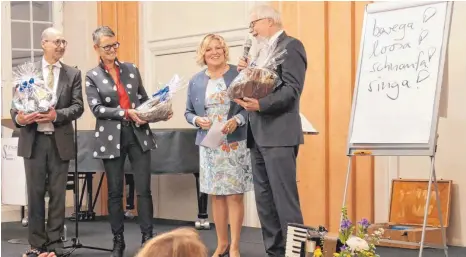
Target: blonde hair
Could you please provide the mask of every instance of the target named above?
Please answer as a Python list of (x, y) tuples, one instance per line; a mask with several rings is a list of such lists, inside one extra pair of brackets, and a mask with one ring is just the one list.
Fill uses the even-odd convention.
[(202, 66), (206, 65), (205, 58), (205, 56), (206, 50), (209, 44), (214, 40), (218, 40), (224, 51), (225, 58), (225, 62), (229, 62), (229, 48), (224, 39), (222, 36), (214, 34), (208, 34), (202, 39), (198, 48), (196, 52), (197, 56), (196, 57), (196, 63), (201, 66)]
[(208, 252), (206, 246), (202, 242), (198, 233), (193, 228), (179, 228), (159, 235), (146, 242), (142, 249), (137, 254), (135, 257), (207, 257)]

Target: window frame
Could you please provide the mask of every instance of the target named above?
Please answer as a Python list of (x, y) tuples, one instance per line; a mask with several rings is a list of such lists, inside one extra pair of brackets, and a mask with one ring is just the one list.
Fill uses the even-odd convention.
[[(40, 49), (34, 49), (34, 41), (31, 42), (31, 48), (12, 48), (11, 41), (12, 37), (11, 36), (11, 1), (1, 1), (1, 32), (2, 30), (1, 39), (1, 83), (2, 95), (1, 100), (2, 114), (2, 118), (9, 118), (9, 112), (11, 104), (13, 88), (11, 84), (12, 76), (12, 62), (13, 64), (12, 55), (12, 51), (17, 50), (30, 50), (30, 56), (32, 61), (35, 50), (42, 50)], [(52, 1), (52, 23), (54, 27), (63, 32), (63, 13), (64, 1)], [(33, 37), (33, 24), (50, 24), (50, 22), (42, 21), (36, 21), (32, 22), (32, 1), (28, 1), (31, 7), (29, 16), (30, 20), (27, 21), (30, 25), (31, 40)], [(15, 21), (26, 23), (24, 20), (12, 20)]]

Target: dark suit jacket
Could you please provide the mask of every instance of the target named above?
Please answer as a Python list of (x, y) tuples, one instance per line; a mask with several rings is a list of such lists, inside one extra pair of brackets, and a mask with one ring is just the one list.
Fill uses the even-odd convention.
[(248, 141), (248, 146), (253, 147), (255, 142), (260, 147), (295, 146), (304, 143), (299, 107), (301, 94), (303, 89), (307, 64), (307, 59), (305, 50), (303, 45), (299, 40), (287, 35), (284, 31), (278, 38), (277, 45), (278, 48), (285, 48), (287, 52), (283, 63), (278, 66), (276, 71), (282, 82), (271, 94), (263, 98), (259, 99), (260, 112), (249, 112)]
[[(63, 161), (74, 159), (75, 155), (74, 140), (74, 133), (72, 121), (79, 118), (83, 113), (84, 109), (83, 107), (82, 84), (81, 71), (65, 64), (61, 63), (62, 67), (60, 70), (57, 88), (57, 102), (55, 106), (57, 115), (56, 120), (53, 124), (55, 129), (53, 134), (60, 157)], [(11, 108), (10, 113), (16, 126), (20, 131), (18, 146), (18, 155), (27, 158), (31, 158), (37, 129), (37, 123), (33, 123), (29, 125), (22, 126), (16, 123), (17, 110)], [(34, 63), (42, 73), (42, 67), (41, 62)]]
[[(93, 157), (103, 159), (110, 159), (120, 157), (121, 126), (121, 122), (124, 118), (124, 109), (120, 108), (119, 97), (116, 86), (110, 74), (106, 72), (104, 65), (101, 62), (98, 66), (87, 72), (86, 77), (86, 93), (89, 106), (97, 120), (95, 128), (95, 139)], [(143, 85), (141, 76), (135, 64), (115, 60), (120, 69), (120, 79), (124, 88), (127, 93), (133, 109), (149, 99)], [(156, 148), (156, 142), (148, 123), (140, 126), (132, 122), (133, 129), (139, 144), (144, 152)]]
[[(197, 116), (203, 117), (206, 115), (205, 108), (205, 98), (206, 90), (209, 79), (209, 77), (205, 74), (206, 68), (193, 76), (189, 83), (185, 115), (187, 122), (197, 127), (196, 124), (192, 123), (194, 117)], [(247, 136), (247, 128), (245, 124), (241, 125), (231, 134), (227, 135), (227, 141), (231, 143), (238, 141), (245, 140)], [(245, 123), (247, 123), (248, 115), (244, 109), (233, 101), (231, 101), (227, 120), (238, 114), (243, 116)], [(230, 68), (223, 76), (227, 88), (238, 74), (237, 67), (229, 64)], [(200, 144), (206, 135), (208, 130), (199, 129), (196, 138), (196, 145)]]

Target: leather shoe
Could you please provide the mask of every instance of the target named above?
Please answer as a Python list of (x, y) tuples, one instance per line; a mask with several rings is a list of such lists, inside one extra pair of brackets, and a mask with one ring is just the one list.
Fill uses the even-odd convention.
[(42, 249), (38, 248), (32, 248), (30, 249), (23, 254), (22, 256), (31, 257), (36, 257), (40, 255), (40, 254), (46, 252)]
[(123, 234), (118, 234), (114, 236), (113, 241), (113, 248), (111, 257), (123, 257), (123, 255), (125, 248), (125, 243)]
[(142, 235), (141, 246), (145, 244), (145, 242), (151, 239), (152, 237), (153, 239), (153, 234), (151, 233), (142, 233)]

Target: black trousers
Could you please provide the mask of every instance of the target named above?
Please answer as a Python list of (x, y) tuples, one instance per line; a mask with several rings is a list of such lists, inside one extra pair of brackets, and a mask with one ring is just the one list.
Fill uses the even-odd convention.
[(252, 167), (255, 196), (258, 214), (260, 221), (265, 249), (268, 256), (275, 256), (284, 257), (288, 223), (294, 223), (303, 224), (303, 219), (301, 211), (296, 179), (296, 158), (298, 154), (299, 146), (285, 147), (262, 147), (255, 145), (251, 150)]
[(107, 176), (108, 190), (108, 207), (111, 229), (114, 235), (124, 233), (124, 227), (123, 195), (124, 173), (124, 163), (128, 155), (134, 174), (134, 181), (137, 194), (138, 214), (138, 218), (142, 233), (152, 233), (153, 225), (152, 226), (153, 211), (153, 207), (150, 184), (151, 176), (150, 171), (151, 155), (150, 151), (143, 152), (134, 133), (133, 128), (129, 125), (122, 125), (121, 129), (120, 152), (120, 157), (113, 159), (103, 159), (105, 171)]
[[(37, 131), (31, 158), (24, 158), (27, 188), (28, 202), (28, 240), (32, 248), (47, 248), (50, 250), (64, 247), (61, 239), (63, 233), (65, 218), (65, 203), (67, 176), (69, 167), (69, 161), (64, 161), (60, 158), (53, 135), (46, 135)], [(47, 226), (45, 224), (45, 196), (47, 189), (49, 194), (49, 200)]]

